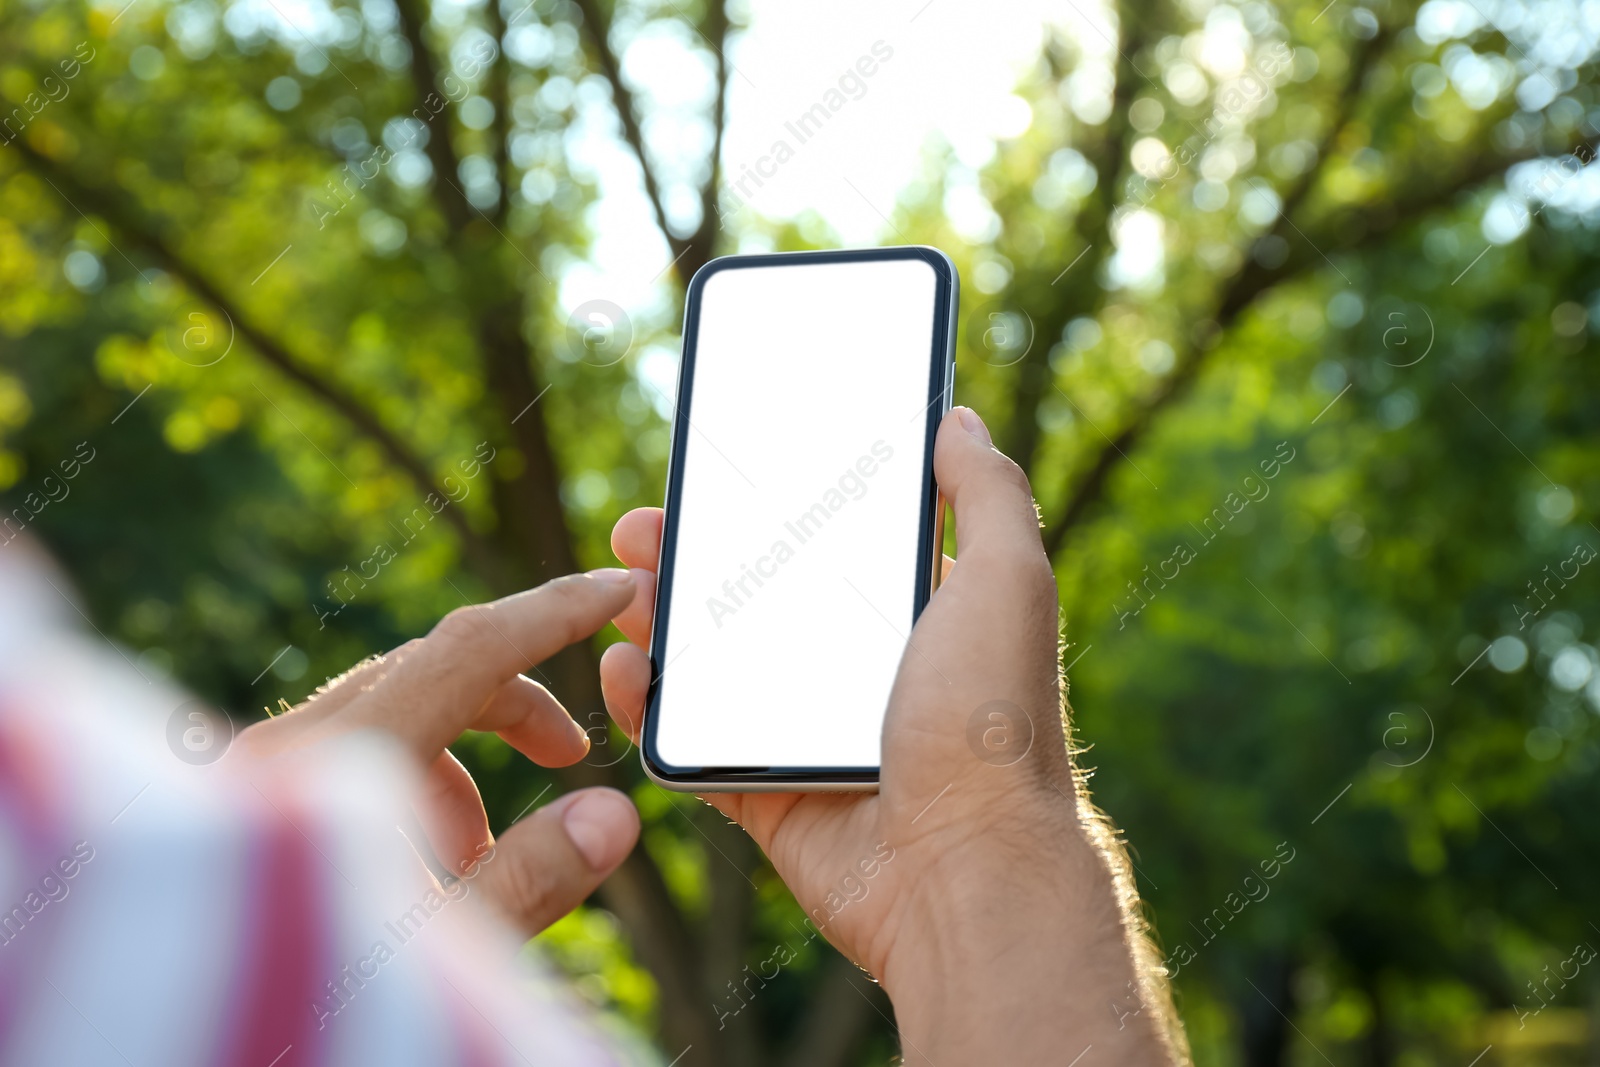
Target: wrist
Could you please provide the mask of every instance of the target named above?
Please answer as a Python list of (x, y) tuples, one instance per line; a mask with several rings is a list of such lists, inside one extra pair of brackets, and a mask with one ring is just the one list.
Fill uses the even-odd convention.
[(1159, 1011), (1143, 1011), (1133, 945), (1137, 937), (1106, 858), (1076, 818), (1051, 833), (988, 837), (972, 848), (947, 850), (909, 900), (881, 979), (896, 1009), (907, 1064), (927, 1063), (1068, 1062), (1087, 1046), (1097, 1045), (1123, 1063), (1170, 1063), (1158, 1035)]

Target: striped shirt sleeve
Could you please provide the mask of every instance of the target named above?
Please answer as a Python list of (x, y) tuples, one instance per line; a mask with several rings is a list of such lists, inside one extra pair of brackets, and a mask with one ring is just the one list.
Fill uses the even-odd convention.
[(241, 773), (234, 756), (200, 766), (178, 759), (168, 741), (170, 720), (189, 700), (167, 682), (143, 675), (115, 649), (74, 632), (57, 593), (40, 586), (14, 561), (0, 561), (0, 1064), (160, 1064), (164, 1067), (330, 1067), (348, 1065), (499, 1067), (512, 1064), (608, 1067), (626, 1062), (579, 1000), (496, 919), (468, 876), (443, 888), (429, 876), (393, 819), (411, 793), (412, 773), (397, 748), (371, 737), (351, 738), (292, 768), (268, 776)]

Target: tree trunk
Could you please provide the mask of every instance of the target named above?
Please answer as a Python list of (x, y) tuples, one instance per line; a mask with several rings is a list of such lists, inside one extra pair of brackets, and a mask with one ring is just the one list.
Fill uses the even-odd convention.
[(1255, 987), (1239, 994), (1238, 1009), (1240, 1024), (1241, 1060), (1245, 1067), (1282, 1067), (1286, 1063), (1290, 1022), (1295, 1010), (1292, 980), (1294, 968), (1292, 959), (1286, 954), (1270, 953), (1254, 957), (1247, 965), (1249, 980)]
[(1365, 974), (1362, 981), (1362, 987), (1370, 1002), (1372, 1014), (1371, 1024), (1365, 1040), (1365, 1058), (1369, 1067), (1391, 1067), (1397, 1060), (1397, 1042), (1390, 1017), (1387, 1011), (1377, 974)]

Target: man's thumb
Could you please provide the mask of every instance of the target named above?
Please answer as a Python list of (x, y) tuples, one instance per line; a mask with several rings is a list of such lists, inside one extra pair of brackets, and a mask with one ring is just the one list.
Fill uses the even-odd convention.
[(1043, 554), (1037, 515), (1026, 474), (1011, 460), (994, 448), (988, 430), (977, 413), (966, 407), (954, 407), (942, 422), (936, 441), (934, 461), (937, 484), (954, 509), (960, 560), (989, 555)]

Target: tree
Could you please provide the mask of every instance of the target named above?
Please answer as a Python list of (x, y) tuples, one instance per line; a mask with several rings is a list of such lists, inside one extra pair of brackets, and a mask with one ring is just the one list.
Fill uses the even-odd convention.
[[(1580, 637), (1595, 600), (1590, 567), (1570, 577), (1597, 496), (1588, 336), (1594, 261), (1587, 202), (1593, 43), (1576, 20), (1545, 36), (1457, 5), (1174, 5), (1127, 0), (1110, 17), (1069, 15), (1020, 89), (1034, 121), (978, 172), (934, 151), (893, 228), (951, 251), (967, 280), (958, 399), (979, 408), (1032, 477), (1061, 584), (1078, 731), (1104, 772), (1099, 799), (1128, 832), (1203, 1062), (1283, 1063), (1300, 1039), (1386, 1064), (1402, 1051), (1476, 1055), (1462, 1035), (1531, 1004), (1525, 984), (1584, 934), (1595, 745), (1583, 694), (1600, 658)], [(142, 1), (125, 9), (19, 3), (0, 5), (0, 354), (0, 487), (70, 568), (96, 625), (158, 670), (233, 708), (262, 707), (418, 631), (453, 606), (606, 561), (609, 523), (625, 507), (659, 501), (668, 406), (636, 368), (639, 351), (670, 344), (682, 283), (723, 246), (720, 153), (735, 17), (717, 0), (686, 5), (335, 3), (298, 29), (239, 5)], [(498, 829), (556, 787), (612, 783), (631, 790), (646, 817), (645, 841), (596, 902), (542, 939), (594, 992), (691, 1064), (876, 1062), (893, 1046), (886, 1001), (852, 967), (814, 942), (736, 1018), (719, 1017), (730, 984), (792, 934), (799, 912), (744, 836), (698, 805), (649, 786), (600, 711), (593, 648), (582, 647), (540, 668), (597, 745), (588, 763), (552, 777), (481, 736), (460, 743)], [(634, 314), (632, 346), (563, 321), (557, 283), (585, 251), (592, 178), (565, 138), (599, 121), (632, 153), (662, 246), (659, 306)], [(651, 135), (660, 104), (628, 75), (628, 49), (649, 32), (674, 33), (706, 73), (703, 159)], [(944, 193), (975, 184), (993, 215), (981, 230), (953, 228)], [(783, 247), (804, 246), (806, 229), (741, 217)]]

